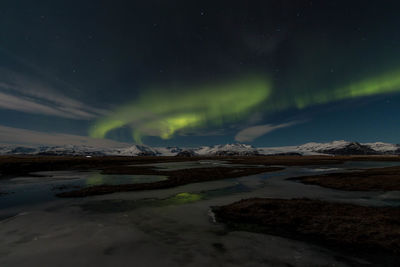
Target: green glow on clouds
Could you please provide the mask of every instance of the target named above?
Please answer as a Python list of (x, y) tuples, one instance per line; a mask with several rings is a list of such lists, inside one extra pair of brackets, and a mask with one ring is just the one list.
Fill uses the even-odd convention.
[(190, 88), (181, 88), (178, 90), (152, 90), (143, 95), (136, 101), (130, 104), (123, 106), (116, 110), (110, 115), (98, 120), (94, 126), (90, 129), (90, 136), (96, 138), (105, 138), (108, 132), (127, 125), (133, 129), (133, 136), (136, 142), (140, 143), (143, 136), (157, 136), (163, 139), (168, 139), (178, 132), (183, 130), (194, 129), (210, 126), (221, 126), (227, 123), (236, 121), (244, 118), (250, 114), (252, 110), (267, 100), (271, 92), (271, 87), (269, 81), (264, 78), (254, 76), (238, 80), (234, 80), (226, 83), (214, 84)]

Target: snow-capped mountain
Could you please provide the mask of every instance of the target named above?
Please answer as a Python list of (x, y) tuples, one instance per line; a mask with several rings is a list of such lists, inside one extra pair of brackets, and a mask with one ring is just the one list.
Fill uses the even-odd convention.
[(37, 155), (105, 155), (107, 152), (107, 150), (83, 145), (81, 146), (72, 145), (58, 146), (25, 146), (17, 145), (19, 146), (8, 145), (0, 146), (0, 155), (30, 155), (28, 154)]
[(393, 144), (387, 143), (377, 142), (375, 143), (367, 143), (363, 144), (368, 146), (375, 151), (380, 152), (383, 154), (400, 154), (400, 145), (398, 144)]
[(301, 151), (308, 151), (320, 153), (324, 154), (345, 155), (372, 155), (377, 154), (377, 151), (365, 144), (361, 144), (356, 142), (338, 141), (327, 143), (308, 143), (300, 146), (297, 148)]
[(340, 140), (342, 141), (335, 141), (327, 143), (317, 143), (313, 142), (304, 144), (299, 146), (291, 146), (271, 148), (261, 148), (260, 154), (273, 154), (284, 153), (288, 154), (293, 153), (297, 153), (303, 155), (319, 155), (323, 154), (330, 155), (375, 155), (390, 154), (395, 155), (400, 154), (400, 145), (379, 142), (375, 143), (365, 143), (351, 142)]
[(32, 146), (26, 146), (0, 145), (0, 155), (69, 155), (73, 156), (77, 155), (96, 156), (166, 156), (174, 156), (184, 150), (177, 147), (163, 147), (153, 148), (149, 146), (143, 145), (133, 145), (128, 147), (120, 148), (108, 148), (98, 147), (69, 145), (61, 146), (40, 146), (36, 147)]
[(123, 148), (104, 148), (98, 147), (69, 145), (63, 146), (42, 146), (0, 145), (0, 155), (61, 155), (110, 156), (185, 156), (189, 157), (194, 156), (240, 156), (263, 155), (400, 155), (400, 145), (379, 142), (375, 143), (362, 143), (342, 141), (334, 141), (327, 143), (308, 143), (297, 146), (271, 147), (266, 147), (256, 148), (250, 145), (238, 143), (232, 144), (209, 146), (205, 146), (194, 148), (164, 147), (152, 147), (144, 145), (134, 145)]
[(185, 150), (186, 149), (184, 149), (177, 147), (155, 147), (157, 148), (153, 148), (157, 151), (157, 155), (168, 156), (175, 156), (179, 154), (180, 153)]
[(199, 155), (214, 155), (218, 156), (247, 155), (258, 155), (259, 153), (258, 149), (250, 145), (236, 143), (236, 144), (217, 145), (209, 147), (210, 146), (205, 146), (192, 150)]
[(148, 146), (140, 145), (134, 145), (126, 148), (122, 148), (109, 151), (106, 155), (110, 155), (127, 156), (155, 156), (159, 155), (159, 152), (155, 149)]
[[(104, 155), (108, 152), (104, 149), (101, 149), (93, 147), (82, 145), (83, 146), (71, 145), (68, 145), (64, 146), (42, 146), (38, 147), (36, 152), (30, 154), (47, 155), (88, 155), (99, 156)], [(27, 154), (25, 153), (18, 153), (21, 154)]]

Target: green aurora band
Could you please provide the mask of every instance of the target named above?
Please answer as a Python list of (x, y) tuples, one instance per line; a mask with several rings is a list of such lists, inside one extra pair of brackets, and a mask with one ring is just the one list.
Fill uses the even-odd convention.
[(397, 72), (387, 73), (383, 75), (377, 76), (364, 80), (360, 82), (353, 83), (347, 86), (334, 90), (331, 92), (318, 93), (318, 92), (307, 97), (302, 97), (296, 98), (295, 106), (300, 109), (310, 106), (310, 105), (323, 104), (330, 102), (353, 98), (364, 97), (380, 94), (392, 93), (400, 91), (400, 71), (395, 71)]
[(373, 77), (338, 88), (307, 92), (302, 94), (289, 92), (283, 97), (273, 94), (271, 84), (268, 79), (254, 76), (239, 80), (234, 80), (230, 82), (192, 88), (186, 88), (177, 92), (173, 90), (156, 90), (144, 95), (135, 102), (115, 110), (112, 114), (97, 121), (90, 130), (90, 136), (96, 138), (105, 138), (110, 131), (125, 126), (132, 126), (134, 140), (140, 144), (142, 136), (157, 136), (167, 140), (180, 131), (201, 128), (209, 126), (221, 126), (227, 123), (231, 123), (247, 117), (254, 111), (262, 110), (272, 112), (282, 111), (291, 108), (303, 109), (308, 107), (342, 100), (396, 92), (400, 92), (400, 70)]
[(105, 138), (108, 133), (113, 130), (125, 126), (129, 126), (133, 129), (133, 137), (136, 142), (141, 143), (142, 136), (157, 136), (163, 139), (170, 139), (176, 132), (191, 129), (195, 129), (210, 126), (219, 126), (242, 119), (247, 116), (258, 107), (267, 100), (271, 92), (271, 87), (270, 83), (267, 79), (256, 76), (252, 76), (244, 79), (229, 81), (231, 82), (188, 88), (181, 90), (152, 90), (146, 94), (141, 96), (138, 100), (128, 105), (123, 106), (116, 110), (110, 115), (98, 120), (90, 130), (90, 136), (96, 138)]
[(315, 105), (320, 105), (342, 100), (349, 99), (372, 96), (374, 95), (385, 94), (400, 92), (400, 70), (394, 71), (379, 75), (360, 81), (352, 83), (348, 85), (330, 90), (315, 90), (301, 94), (297, 93), (293, 94), (289, 94), (284, 98), (271, 97), (266, 106), (266, 110), (271, 111), (280, 111), (291, 108), (303, 109)]

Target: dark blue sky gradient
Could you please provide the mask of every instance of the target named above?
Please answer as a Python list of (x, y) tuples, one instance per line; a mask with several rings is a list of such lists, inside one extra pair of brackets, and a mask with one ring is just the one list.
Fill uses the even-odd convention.
[[(262, 74), (271, 78), (276, 96), (282, 99), (316, 94), (379, 75), (400, 70), (400, 3), (396, 1), (293, 1), (286, 0), (258, 1), (35, 1), (0, 1), (0, 98), (0, 131), (2, 126), (46, 132), (65, 133), (86, 136), (91, 125), (108, 112), (138, 98), (149, 87), (155, 85), (162, 90), (177, 84), (200, 84), (228, 80), (232, 77), (250, 74)], [(346, 99), (300, 109), (293, 107), (278, 111), (271, 111), (260, 105), (254, 113), (242, 120), (215, 127), (197, 129), (187, 133), (177, 133), (172, 139), (164, 140), (157, 137), (144, 137), (144, 143), (156, 146), (193, 146), (235, 142), (235, 136), (245, 128), (260, 125), (278, 125), (289, 122), (297, 124), (267, 133), (248, 143), (258, 146), (295, 145), (312, 141), (319, 142), (343, 139), (351, 141), (368, 142), (382, 141), (400, 144), (400, 93), (393, 93)], [(125, 142), (133, 142), (129, 126), (108, 133), (108, 138)]]

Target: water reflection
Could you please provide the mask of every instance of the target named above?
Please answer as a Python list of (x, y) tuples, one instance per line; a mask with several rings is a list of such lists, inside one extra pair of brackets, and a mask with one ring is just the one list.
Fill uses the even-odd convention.
[[(35, 173), (35, 177), (18, 177), (11, 179), (6, 179), (0, 180), (0, 209), (16, 206), (54, 200), (56, 193), (68, 191), (80, 188), (104, 185), (110, 185), (144, 183), (157, 182), (167, 179), (167, 176), (145, 175), (105, 175), (100, 173), (100, 171), (87, 171), (83, 172), (73, 171), (54, 171), (52, 172), (41, 172)], [(134, 207), (145, 205), (176, 205), (195, 202), (200, 200), (214, 198), (219, 196), (232, 195), (240, 193), (250, 192), (265, 187), (265, 183), (270, 177), (285, 176), (290, 177), (310, 174), (311, 173), (320, 173), (341, 172), (347, 170), (362, 169), (366, 168), (395, 166), (399, 164), (398, 162), (346, 162), (340, 165), (335, 165), (300, 167), (289, 167), (281, 171), (245, 177), (230, 179), (223, 179), (218, 183), (224, 183), (224, 186), (215, 188), (201, 189), (203, 185), (216, 185), (211, 182), (205, 183), (198, 183), (190, 190), (179, 193), (164, 199), (158, 199), (157, 193), (148, 192), (152, 200), (146, 199), (133, 205), (124, 203), (128, 209)], [(219, 166), (223, 165), (232, 166), (237, 165), (221, 161), (198, 161), (196, 162), (178, 162), (153, 164), (153, 166), (160, 167), (162, 166), (169, 170), (179, 168), (203, 167), (211, 164)], [(386, 200), (388, 203), (392, 201), (391, 198)]]
[(83, 209), (89, 211), (105, 213), (113, 213), (124, 212), (143, 207), (159, 207), (175, 205), (180, 205), (197, 202), (205, 198), (205, 195), (199, 193), (195, 193), (183, 192), (164, 199), (160, 199), (154, 198), (134, 200), (120, 199), (111, 199), (95, 201), (91, 201), (78, 205)]
[(19, 177), (11, 179), (6, 179), (0, 180), (0, 208), (7, 208), (20, 205), (31, 204), (53, 200), (56, 198), (55, 193), (73, 190), (81, 188), (103, 185), (134, 184), (139, 183), (148, 183), (166, 180), (168, 176), (146, 175), (106, 175), (102, 174), (98, 171), (85, 172), (71, 171), (54, 171), (52, 172), (39, 172), (34, 174), (34, 177)]
[(108, 185), (129, 184), (148, 183), (162, 181), (167, 179), (167, 177), (165, 176), (151, 175), (106, 175), (99, 173), (95, 173), (91, 175), (88, 178), (84, 179), (86, 187), (102, 185)]
[(253, 168), (260, 167), (266, 167), (263, 165), (258, 165), (238, 164), (234, 164), (227, 161), (217, 160), (201, 160), (197, 161), (176, 162), (154, 163), (148, 164), (132, 165), (135, 166), (144, 166), (153, 167), (160, 170), (165, 171), (171, 171), (187, 169), (203, 168), (224, 167), (255, 167)]
[(165, 200), (163, 204), (170, 205), (183, 204), (195, 202), (200, 200), (204, 197), (200, 194), (193, 193), (183, 192), (185, 193), (180, 193)]

